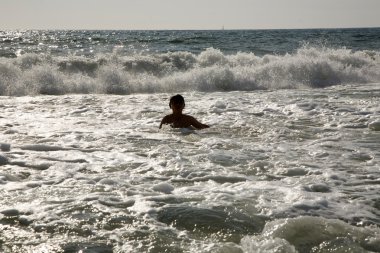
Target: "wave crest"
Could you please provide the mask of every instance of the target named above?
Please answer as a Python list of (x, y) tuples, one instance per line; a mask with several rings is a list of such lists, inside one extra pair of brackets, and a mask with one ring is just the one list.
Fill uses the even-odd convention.
[(196, 90), (208, 92), (219, 91), (295, 88), (304, 87), (320, 88), (342, 84), (360, 84), (374, 82), (380, 82), (380, 54), (376, 51), (354, 51), (344, 48), (337, 49), (324, 47), (314, 47), (305, 45), (292, 54), (257, 56), (253, 53), (224, 54), (218, 49), (210, 48), (197, 55), (189, 52), (173, 52), (158, 54), (143, 54), (120, 55), (116, 54), (102, 55), (94, 58), (84, 57), (55, 57), (43, 54), (26, 54), (13, 59), (9, 58), (0, 58), (0, 95), (12, 95), (48, 94), (57, 95), (69, 93), (97, 93), (120, 94), (164, 92), (179, 92)]

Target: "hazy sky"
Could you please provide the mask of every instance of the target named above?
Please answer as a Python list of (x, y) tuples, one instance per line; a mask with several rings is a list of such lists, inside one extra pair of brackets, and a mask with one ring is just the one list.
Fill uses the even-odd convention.
[(189, 0), (185, 1), (181, 0), (0, 0), (0, 29), (220, 29), (224, 26), (227, 29), (307, 28), (365, 27), (380, 27), (380, 0)]

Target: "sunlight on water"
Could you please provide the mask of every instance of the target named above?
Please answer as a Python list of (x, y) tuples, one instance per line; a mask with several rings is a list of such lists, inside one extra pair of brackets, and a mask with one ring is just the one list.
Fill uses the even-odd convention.
[(162, 252), (288, 252), (380, 252), (379, 177), (380, 133), (376, 127), (379, 123), (379, 84), (365, 85), (337, 86), (324, 89), (301, 89), (243, 92), (188, 92), (183, 94), (186, 100), (185, 112), (210, 125), (209, 129), (189, 132), (168, 128), (158, 129), (161, 118), (169, 112), (168, 104), (169, 94), (135, 94), (124, 96), (100, 95), (85, 95), (0, 97), (1, 118), (0, 191), (0, 247), (3, 252)]
[[(345, 84), (363, 84), (380, 82), (379, 29), (284, 30), (198, 31), (0, 31), (0, 95), (20, 96), (42, 94), (54, 95), (73, 94), (101, 94), (172, 93), (197, 91), (204, 92), (227, 91), (246, 91), (311, 87), (316, 88)], [(359, 35), (361, 40), (356, 40)]]
[[(0, 252), (72, 253), (145, 252), (226, 252), (230, 253), (261, 252), (380, 252), (380, 165), (380, 81), (379, 28), (374, 29), (189, 31), (0, 31)], [(202, 130), (158, 128), (163, 116), (169, 113), (168, 98), (177, 93), (183, 94), (186, 101), (185, 112), (212, 127)]]

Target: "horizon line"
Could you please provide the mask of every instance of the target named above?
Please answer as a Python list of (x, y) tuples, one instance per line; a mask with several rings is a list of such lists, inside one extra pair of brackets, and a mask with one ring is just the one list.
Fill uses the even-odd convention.
[(131, 28), (131, 29), (124, 28), (120, 29), (116, 28), (76, 28), (0, 28), (0, 31), (8, 31), (12, 30), (23, 31), (34, 30), (41, 31), (45, 30), (66, 31), (79, 31), (83, 30), (90, 31), (229, 31), (260, 30), (322, 30), (345, 29), (376, 29), (380, 28), (380, 26), (372, 26), (342, 27), (328, 27), (294, 28), (227, 28), (223, 25), (220, 29), (215, 28), (195, 29), (196, 28), (182, 29), (172, 29), (166, 28), (154, 29), (148, 28), (150, 29), (135, 29)]

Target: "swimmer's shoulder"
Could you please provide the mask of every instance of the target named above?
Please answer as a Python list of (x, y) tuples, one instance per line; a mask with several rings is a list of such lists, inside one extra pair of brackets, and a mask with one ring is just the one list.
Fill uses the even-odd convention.
[(162, 120), (163, 123), (171, 123), (173, 120), (173, 114), (171, 114), (164, 116), (164, 118)]

